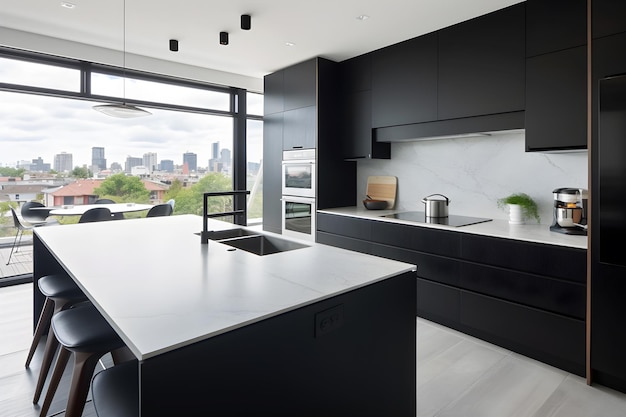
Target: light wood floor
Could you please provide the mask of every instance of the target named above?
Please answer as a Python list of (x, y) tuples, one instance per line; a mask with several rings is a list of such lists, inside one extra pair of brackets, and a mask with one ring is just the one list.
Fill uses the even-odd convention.
[[(425, 320), (416, 319), (418, 352), (417, 387), (418, 417), (626, 417), (626, 395), (600, 386), (587, 386), (584, 379)], [(39, 407), (32, 404), (32, 393), (38, 376), (41, 346), (29, 370), (23, 367), (32, 332), (32, 283), (0, 288), (0, 417), (33, 417), (38, 415)], [(69, 380), (68, 369), (49, 415), (63, 416)], [(82, 416), (94, 417), (95, 413), (89, 400)], [(104, 365), (109, 367), (110, 359), (105, 358)], [(394, 417), (391, 409), (389, 415), (380, 417)]]

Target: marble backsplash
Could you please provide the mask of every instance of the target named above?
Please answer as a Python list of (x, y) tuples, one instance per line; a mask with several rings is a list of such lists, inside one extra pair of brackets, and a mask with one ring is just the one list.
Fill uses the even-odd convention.
[(563, 187), (587, 188), (588, 175), (587, 168), (588, 155), (587, 151), (564, 153), (547, 153), (525, 152), (524, 133), (497, 133), (487, 137), (474, 137), (395, 143), (391, 144), (391, 160), (359, 160), (357, 164), (357, 203), (361, 204), (366, 192), (367, 177), (373, 175), (392, 175), (398, 177), (398, 188), (395, 209), (400, 210), (425, 210), (421, 198), (437, 192), (450, 198), (449, 214), (507, 219), (509, 213), (497, 207), (497, 199), (513, 193), (524, 192), (537, 201), (542, 224), (550, 224), (552, 220), (553, 189)]

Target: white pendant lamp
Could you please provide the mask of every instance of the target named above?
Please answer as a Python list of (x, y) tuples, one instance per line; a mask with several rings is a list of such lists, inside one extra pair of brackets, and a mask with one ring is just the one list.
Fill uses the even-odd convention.
[(121, 118), (133, 118), (151, 115), (149, 111), (144, 110), (132, 105), (130, 105), (125, 102), (126, 91), (126, 72), (125, 74), (126, 66), (126, 0), (124, 0), (123, 3), (123, 75), (123, 103), (99, 105), (93, 106), (93, 109), (109, 116)]

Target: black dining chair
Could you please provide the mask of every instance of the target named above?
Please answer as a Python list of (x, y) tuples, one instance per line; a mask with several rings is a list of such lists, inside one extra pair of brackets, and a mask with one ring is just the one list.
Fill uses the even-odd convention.
[[(96, 204), (116, 204), (116, 202), (111, 199), (108, 199), (104, 198), (102, 199), (98, 199), (93, 203)], [(117, 220), (125, 219), (125, 218), (123, 213), (112, 213), (111, 215), (112, 219)]]
[(159, 204), (154, 206), (150, 209), (146, 215), (146, 217), (171, 216), (170, 215), (172, 214), (173, 210), (172, 205), (168, 204), (169, 203), (165, 203), (163, 204)]
[(112, 216), (111, 212), (108, 208), (104, 207), (96, 207), (98, 208), (93, 208), (86, 211), (82, 214), (78, 222), (79, 223), (83, 223), (103, 221), (111, 220)]
[(139, 379), (138, 362), (134, 359), (108, 368), (99, 372), (93, 377), (91, 386), (92, 392), (92, 397), (94, 409), (98, 417), (139, 417)]
[(11, 207), (11, 209), (14, 225), (16, 229), (16, 233), (12, 248), (6, 264), (9, 265), (12, 255), (18, 251), (20, 246), (22, 237), (24, 232), (32, 230), (36, 226), (29, 223), (22, 223), (18, 217), (15, 209)]
[(21, 209), (21, 215), (24, 220), (33, 225), (48, 225), (53, 223), (58, 224), (57, 219), (49, 218), (49, 214), (54, 208), (46, 208), (46, 206), (41, 203), (33, 201), (29, 201), (24, 204)]

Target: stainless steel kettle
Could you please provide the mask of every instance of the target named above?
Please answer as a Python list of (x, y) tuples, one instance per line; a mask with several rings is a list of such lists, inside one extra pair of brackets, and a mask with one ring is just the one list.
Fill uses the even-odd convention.
[[(421, 200), (425, 205), (425, 217), (434, 217), (441, 218), (448, 217), (448, 207), (450, 200), (445, 196), (441, 194), (433, 194), (425, 197)], [(436, 196), (443, 197), (443, 199), (439, 198), (432, 198)]]

